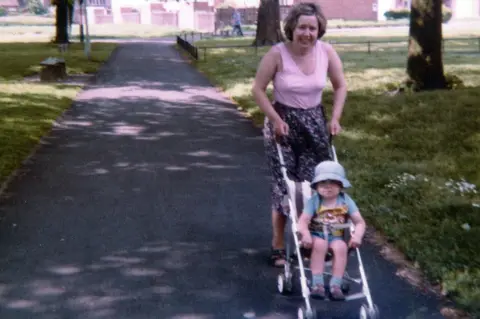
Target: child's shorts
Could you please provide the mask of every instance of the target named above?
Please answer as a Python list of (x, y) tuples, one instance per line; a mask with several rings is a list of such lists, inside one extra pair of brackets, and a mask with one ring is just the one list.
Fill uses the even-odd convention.
[[(334, 241), (338, 240), (342, 240), (343, 242), (344, 238), (341, 236), (332, 236), (330, 233), (328, 236), (328, 242), (329, 244), (333, 242)], [(325, 240), (325, 237), (323, 233), (321, 232), (311, 232), (311, 235), (315, 237), (320, 238)]]

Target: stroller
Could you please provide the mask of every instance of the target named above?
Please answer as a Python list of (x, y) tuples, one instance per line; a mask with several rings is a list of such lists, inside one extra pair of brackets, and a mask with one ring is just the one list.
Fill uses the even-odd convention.
[[(293, 290), (293, 271), (297, 269), (299, 270), (300, 283), (302, 294), (305, 304), (298, 309), (298, 319), (316, 319), (316, 311), (311, 304), (310, 298), (309, 279), (307, 281), (306, 272), (311, 270), (305, 267), (302, 253), (303, 249), (300, 246), (300, 240), (297, 235), (297, 221), (306, 198), (311, 192), (310, 181), (305, 181), (301, 183), (296, 183), (288, 178), (282, 151), (280, 145), (276, 144), (281, 166), (282, 173), (287, 186), (288, 194), (284, 199), (284, 205), (289, 207), (288, 225), (286, 228), (286, 261), (283, 273), (279, 274), (277, 278), (277, 286), (279, 293), (285, 295), (290, 294)], [(359, 314), (359, 319), (379, 319), (379, 312), (377, 306), (373, 303), (360, 253), (359, 248), (355, 248), (353, 252), (353, 249), (349, 249), (349, 255), (355, 253), (358, 260), (358, 267), (361, 278), (354, 278), (348, 275), (346, 270), (343, 278), (344, 282), (342, 289), (346, 296), (345, 301), (350, 301), (365, 298), (367, 303), (362, 304)], [(348, 221), (344, 224), (336, 224), (324, 225), (324, 231), (332, 231), (338, 229), (344, 229), (344, 239), (348, 242), (350, 236), (354, 231), (354, 224)], [(326, 270), (325, 275), (331, 275), (328, 271), (332, 268), (332, 252), (328, 251), (324, 265)], [(361, 292), (349, 295), (347, 294), (350, 287), (350, 282), (361, 286)], [(335, 147), (331, 144), (334, 161), (338, 162)], [(298, 265), (291, 265), (296, 258)], [(293, 239), (294, 251), (291, 250), (292, 239)]]

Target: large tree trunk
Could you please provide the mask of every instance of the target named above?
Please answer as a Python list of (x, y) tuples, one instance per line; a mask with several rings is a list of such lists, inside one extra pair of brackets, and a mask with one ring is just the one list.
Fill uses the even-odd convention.
[(257, 24), (256, 37), (253, 44), (258, 46), (265, 45), (272, 45), (276, 43), (281, 42), (284, 40), (280, 25), (280, 11), (279, 0), (261, 0), (261, 2), (258, 11)]
[(410, 81), (413, 81), (415, 87), (419, 90), (426, 90), (445, 89), (447, 85), (445, 80), (442, 57), (442, 0), (412, 0), (411, 5), (411, 10), (407, 70)]
[(56, 37), (55, 42), (59, 44), (64, 44), (69, 43), (68, 30), (68, 11), (67, 0), (59, 0), (55, 2), (56, 6)]

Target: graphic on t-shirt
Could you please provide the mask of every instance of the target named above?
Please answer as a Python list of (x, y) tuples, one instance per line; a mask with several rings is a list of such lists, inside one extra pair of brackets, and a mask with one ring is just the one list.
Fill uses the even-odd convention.
[[(333, 207), (328, 208), (323, 206), (320, 206), (316, 213), (311, 220), (310, 227), (311, 230), (317, 232), (323, 232), (323, 225), (336, 224), (342, 224), (346, 223), (348, 210), (347, 204), (339, 206)], [(337, 236), (341, 236), (343, 232), (340, 230), (335, 230), (331, 235)]]

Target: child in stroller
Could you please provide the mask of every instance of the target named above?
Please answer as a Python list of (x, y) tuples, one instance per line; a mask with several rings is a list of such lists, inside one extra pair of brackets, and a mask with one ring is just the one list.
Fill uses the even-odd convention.
[[(331, 145), (334, 160), (321, 162), (314, 168), (314, 176), (311, 181), (295, 182), (288, 178), (281, 148), (277, 143), (277, 149), (281, 165), (282, 174), (287, 186), (287, 194), (283, 202), (289, 209), (289, 221), (290, 227), (286, 228), (288, 238), (286, 248), (286, 255), (290, 257), (292, 240), (294, 244), (294, 254), (298, 266), (293, 265), (294, 260), (288, 257), (284, 267), (284, 271), (277, 276), (277, 288), (280, 293), (287, 294), (292, 293), (294, 270), (299, 270), (301, 291), (305, 304), (298, 309), (298, 318), (316, 319), (316, 312), (310, 301), (310, 297), (325, 298), (327, 288), (330, 292), (330, 299), (350, 301), (366, 298), (366, 303), (362, 304), (360, 311), (360, 319), (379, 319), (378, 307), (374, 304), (372, 298), (359, 248), (365, 233), (366, 224), (352, 198), (342, 190), (352, 186), (346, 177), (344, 168), (338, 162), (334, 146)], [(356, 256), (360, 278), (351, 277), (346, 270), (348, 257), (352, 251)], [(349, 283), (354, 283), (361, 286), (361, 292), (343, 296), (349, 289)], [(328, 288), (324, 284), (324, 275), (332, 275)], [(312, 273), (312, 284), (310, 288), (306, 276), (307, 270)], [(325, 272), (324, 268), (333, 266), (331, 273)], [(304, 264), (305, 258), (310, 259), (308, 269)], [(302, 198), (307, 198), (304, 203)]]
[(299, 219), (298, 228), (302, 243), (304, 248), (311, 249), (310, 264), (312, 279), (311, 298), (325, 299), (324, 270), (325, 259), (329, 249), (333, 252), (333, 265), (332, 276), (329, 284), (330, 300), (345, 300), (342, 288), (342, 281), (347, 263), (348, 248), (343, 235), (344, 229), (333, 229), (327, 232), (326, 227), (345, 224), (349, 218), (355, 226), (355, 231), (348, 244), (352, 249), (361, 245), (366, 225), (355, 203), (350, 196), (341, 190), (351, 186), (345, 175), (344, 168), (338, 162), (330, 161), (324, 161), (316, 166), (311, 186), (315, 191), (311, 198), (307, 202)]

